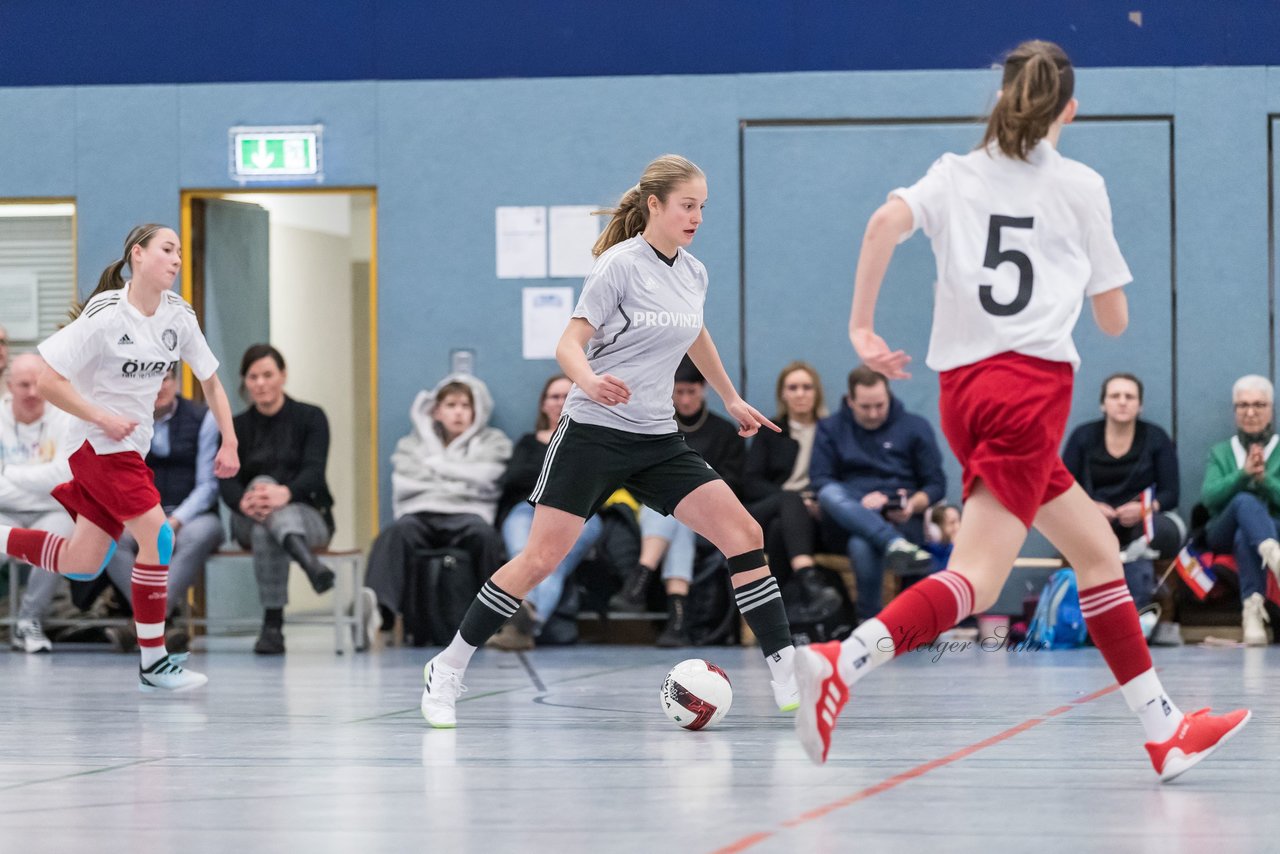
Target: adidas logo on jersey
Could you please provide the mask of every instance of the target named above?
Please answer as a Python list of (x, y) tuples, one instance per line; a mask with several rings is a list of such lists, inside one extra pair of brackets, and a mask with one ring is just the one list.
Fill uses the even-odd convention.
[(130, 345), (134, 344), (133, 339), (126, 333), (118, 340), (118, 345)]

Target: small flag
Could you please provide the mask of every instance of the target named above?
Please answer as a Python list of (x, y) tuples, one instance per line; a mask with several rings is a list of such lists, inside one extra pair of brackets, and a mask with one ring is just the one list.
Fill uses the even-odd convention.
[(1216, 579), (1212, 572), (1206, 567), (1202, 566), (1197, 555), (1192, 552), (1189, 547), (1184, 547), (1175, 558), (1174, 567), (1187, 585), (1199, 600), (1204, 600), (1216, 583)]
[(1155, 534), (1154, 517), (1155, 513), (1154, 504), (1154, 485), (1143, 490), (1140, 497), (1140, 503), (1144, 535), (1149, 543), (1154, 540)]

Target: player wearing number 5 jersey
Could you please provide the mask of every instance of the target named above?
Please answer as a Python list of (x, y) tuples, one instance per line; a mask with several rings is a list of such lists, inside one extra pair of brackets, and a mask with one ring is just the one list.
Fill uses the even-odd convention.
[(892, 378), (905, 378), (909, 356), (888, 346), (874, 331), (873, 318), (879, 290), (896, 244), (921, 228), (932, 241), (938, 272), (928, 366), (940, 372), (942, 426), (964, 472), (965, 511), (948, 568), (911, 587), (846, 640), (799, 649), (795, 660), (802, 699), (796, 726), (805, 750), (817, 762), (825, 761), (836, 720), (853, 684), (875, 667), (934, 640), (943, 630), (994, 604), (1032, 524), (1052, 541), (1078, 575), (1081, 607), (1091, 636), (1144, 727), (1150, 759), (1162, 780), (1172, 779), (1205, 757), (1248, 722), (1247, 709), (1213, 717), (1205, 710), (1186, 715), (1170, 700), (1154, 670), (1123, 574), (1118, 543), (1109, 525), (1058, 457), (1079, 359), (1070, 334), (1087, 296), (1097, 323), (1108, 334), (1119, 335), (1128, 323), (1123, 286), (1132, 279), (1116, 243), (1104, 181), (1092, 169), (1061, 156), (1055, 148), (1061, 131), (1076, 115), (1072, 66), (1059, 46), (1036, 40), (1018, 46), (1005, 61), (1001, 90), (981, 147), (965, 155), (945, 155), (912, 187), (895, 190), (868, 223), (857, 268), (849, 335), (866, 364)]
[[(144, 691), (184, 691), (206, 684), (206, 677), (181, 666), (186, 654), (169, 655), (164, 646), (167, 571), (174, 540), (144, 456), (150, 449), (155, 401), (163, 379), (179, 360), (185, 360), (199, 379), (223, 439), (214, 461), (215, 475), (228, 478), (238, 470), (237, 446), (228, 399), (215, 373), (218, 363), (201, 333), (192, 307), (170, 289), (181, 265), (181, 248), (175, 231), (156, 223), (135, 227), (126, 238), (123, 256), (105, 269), (91, 298), (73, 312), (73, 320), (39, 346), (47, 365), (38, 384), (45, 400), (81, 420), (77, 448), (69, 460), (73, 480), (56, 487), (52, 493), (77, 522), (69, 540), (45, 531), (0, 526), (0, 550), (46, 570), (80, 579), (97, 577), (106, 567), (125, 528), (140, 546), (132, 575), (132, 597), (140, 653), (139, 688)], [(127, 281), (120, 275), (127, 265), (132, 277)]]

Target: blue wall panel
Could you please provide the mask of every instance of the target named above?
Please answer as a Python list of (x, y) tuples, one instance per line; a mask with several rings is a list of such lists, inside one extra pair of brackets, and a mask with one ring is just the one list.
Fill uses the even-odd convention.
[[(612, 204), (652, 156), (676, 150), (700, 162), (709, 176), (710, 203), (693, 252), (707, 264), (712, 283), (706, 316), (733, 376), (739, 376), (739, 139), (742, 120), (967, 117), (985, 111), (997, 83), (992, 71), (835, 73), (509, 80), (91, 87), (60, 89), (0, 89), (0, 197), (69, 195), (77, 198), (80, 283), (87, 290), (135, 221), (176, 221), (182, 188), (236, 188), (227, 175), (227, 128), (238, 123), (324, 123), (326, 184), (377, 186), (379, 197), (380, 442), (384, 458), (407, 425), (405, 413), (414, 392), (443, 375), (451, 347), (476, 347), (479, 370), (499, 400), (495, 423), (515, 435), (529, 429), (541, 380), (556, 366), (520, 359), (520, 287), (579, 281), (498, 281), (494, 269), (494, 208), (503, 204)], [(1268, 271), (1268, 111), (1280, 113), (1280, 79), (1273, 68), (1123, 69), (1081, 71), (1079, 93), (1085, 114), (1125, 120), (1068, 129), (1063, 149), (1100, 169), (1113, 189), (1117, 229), (1136, 272), (1134, 328), (1118, 342), (1088, 342), (1087, 370), (1107, 371), (1128, 361), (1156, 379), (1176, 371), (1177, 426), (1189, 503), (1197, 495), (1206, 450), (1230, 430), (1229, 384), (1239, 373), (1273, 370)], [(977, 127), (968, 123), (940, 136), (936, 127), (886, 129), (891, 138), (865, 148), (881, 160), (851, 164), (810, 146), (817, 134), (792, 151), (782, 129), (750, 129), (747, 148), (748, 278), (774, 251), (813, 258), (785, 283), (760, 283), (791, 290), (750, 292), (747, 318), (752, 400), (769, 407), (771, 380), (783, 357), (802, 350), (838, 380), (852, 356), (844, 333), (854, 254), (865, 218), (893, 183), (915, 177), (943, 149), (968, 146)], [(1169, 157), (1167, 122), (1126, 117), (1172, 115), (1177, 240), (1173, 266), (1160, 262), (1159, 241), (1168, 241), (1167, 202), (1158, 192)], [(894, 274), (929, 275), (927, 246), (918, 239), (906, 247)], [(786, 241), (779, 239), (787, 205), (812, 217), (812, 231)], [(1150, 414), (1162, 421), (1175, 395), (1152, 382)], [(755, 173), (750, 167), (767, 139), (778, 174)], [(1171, 360), (1166, 317), (1175, 279), (1177, 350)], [(778, 197), (777, 208), (752, 206), (764, 188)], [(922, 407), (935, 380), (920, 370), (918, 380)], [(793, 310), (808, 304), (824, 306), (812, 322)], [(832, 192), (843, 181), (854, 181), (845, 197)], [(1082, 402), (1076, 419), (1093, 415)], [(906, 338), (921, 359), (924, 346)]]

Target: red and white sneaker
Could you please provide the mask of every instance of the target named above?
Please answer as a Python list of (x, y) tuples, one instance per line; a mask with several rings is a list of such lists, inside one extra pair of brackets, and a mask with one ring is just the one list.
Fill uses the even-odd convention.
[(1154, 767), (1162, 782), (1170, 781), (1212, 754), (1215, 750), (1243, 728), (1251, 717), (1251, 711), (1244, 709), (1235, 710), (1220, 716), (1209, 715), (1210, 709), (1206, 708), (1186, 715), (1174, 736), (1162, 743), (1147, 742), (1145, 746), (1150, 755)]
[(798, 737), (810, 759), (817, 765), (825, 762), (838, 715), (849, 699), (848, 687), (837, 671), (841, 645), (839, 640), (825, 643), (797, 647), (795, 657), (795, 667), (799, 693), (799, 705), (795, 725)]

